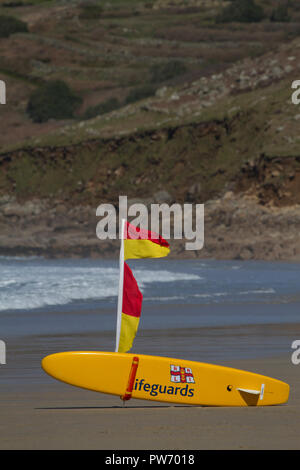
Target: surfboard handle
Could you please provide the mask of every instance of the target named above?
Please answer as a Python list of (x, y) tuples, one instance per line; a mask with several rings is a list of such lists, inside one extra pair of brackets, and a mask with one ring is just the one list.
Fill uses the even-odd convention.
[(128, 382), (125, 394), (120, 397), (123, 401), (124, 402), (130, 400), (131, 398), (133, 387), (139, 363), (139, 358), (137, 357), (133, 357), (133, 358), (130, 371), (129, 373)]

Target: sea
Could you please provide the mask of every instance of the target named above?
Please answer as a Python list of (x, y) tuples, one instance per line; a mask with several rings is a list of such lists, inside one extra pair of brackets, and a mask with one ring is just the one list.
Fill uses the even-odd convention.
[[(175, 354), (194, 359), (221, 359), (225, 357), (251, 357), (262, 355), (291, 354), (291, 342), (298, 337), (296, 325), (300, 325), (300, 264), (290, 262), (197, 260), (175, 260), (164, 258), (128, 261), (143, 295), (143, 305), (138, 334), (133, 349), (143, 353), (168, 355)], [(32, 344), (45, 345), (45, 351), (76, 349), (78, 345), (73, 338), (80, 338), (81, 350), (86, 345), (89, 349), (114, 350), (114, 339), (117, 315), (117, 300), (119, 277), (119, 260), (81, 259), (47, 259), (36, 257), (11, 257), (1, 256), (0, 261), (0, 339), (16, 344), (16, 338), (32, 338)]]

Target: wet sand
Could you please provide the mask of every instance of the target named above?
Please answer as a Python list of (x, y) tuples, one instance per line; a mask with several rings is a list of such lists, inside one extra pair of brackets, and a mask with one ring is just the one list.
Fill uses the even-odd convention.
[[(235, 344), (231, 357), (222, 354), (221, 347), (214, 352), (202, 344), (201, 355), (199, 347), (201, 342), (195, 331), (194, 337), (186, 332), (179, 343), (172, 332), (160, 333), (159, 343), (164, 345), (163, 355), (221, 364), (263, 374), (286, 381), (291, 387), (289, 402), (285, 405), (268, 407), (224, 408), (177, 406), (131, 399), (124, 408), (119, 398), (73, 387), (50, 378), (40, 369), (40, 361), (43, 356), (56, 351), (81, 349), (84, 343), (87, 349), (95, 349), (96, 339), (102, 346), (99, 350), (110, 350), (114, 335), (108, 332), (100, 337), (95, 334), (80, 336), (47, 336), (10, 338), (7, 342), (7, 365), (0, 365), (0, 423), (0, 449), (98, 449), (115, 450), (164, 449), (168, 450), (235, 449), (299, 449), (300, 395), (300, 365), (293, 365), (291, 361), (291, 341), (300, 337), (300, 325), (287, 325), (281, 324), (260, 332), (260, 327), (240, 330), (225, 327), (218, 338), (225, 338), (224, 348), (231, 343)], [(159, 354), (155, 338), (150, 331), (139, 336), (136, 346), (140, 353)], [(273, 348), (266, 347), (266, 354), (255, 354), (255, 342), (261, 343), (269, 330), (269, 341)], [(283, 340), (280, 355), (276, 354), (276, 344)], [(245, 345), (248, 345), (249, 358), (245, 357)], [(208, 331), (202, 331), (202, 338), (207, 337)], [(211, 328), (210, 335), (217, 333)]]

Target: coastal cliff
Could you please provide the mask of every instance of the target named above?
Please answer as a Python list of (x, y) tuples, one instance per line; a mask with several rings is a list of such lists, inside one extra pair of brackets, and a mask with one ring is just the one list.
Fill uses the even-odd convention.
[[(203, 250), (189, 252), (184, 249), (185, 241), (171, 240), (173, 257), (237, 259), (300, 260), (299, 232), (300, 216), (300, 153), (299, 136), (300, 108), (292, 102), (292, 83), (300, 77), (300, 42), (297, 31), (300, 20), (296, 9), (294, 21), (284, 24), (264, 22), (258, 25), (244, 25), (243, 35), (238, 27), (216, 26), (211, 19), (215, 16), (216, 2), (208, 2), (195, 12), (167, 9), (160, 13), (159, 2), (152, 9), (145, 6), (136, 13), (103, 11), (96, 23), (75, 2), (68, 8), (60, 4), (48, 9), (40, 6), (21, 8), (19, 15), (28, 22), (30, 32), (17, 34), (3, 40), (1, 52), (4, 59), (2, 74), (7, 78), (8, 104), (1, 108), (4, 118), (0, 154), (0, 255), (36, 255), (54, 257), (75, 256), (116, 257), (119, 249), (119, 241), (99, 241), (96, 235), (96, 208), (103, 203), (118, 204), (119, 195), (127, 195), (129, 202), (181, 204), (205, 204), (205, 241)], [(95, 59), (92, 90), (107, 90), (108, 83), (95, 78), (101, 68), (102, 78), (116, 68), (130, 67), (149, 81), (146, 57), (153, 65), (155, 57), (175, 58), (185, 64), (182, 75), (156, 82), (151, 96), (120, 104), (117, 109), (87, 119), (84, 113), (88, 105), (104, 97), (87, 91), (90, 84), (88, 68)], [(47, 74), (55, 75), (66, 74), (70, 84), (83, 96), (83, 107), (73, 119), (32, 123), (26, 114), (26, 102), (29, 92), (45, 80)], [(111, 85), (120, 100), (132, 89), (133, 78), (126, 69), (122, 82)], [(149, 18), (159, 20), (151, 38), (147, 35)], [(21, 42), (25, 46), (24, 60), (17, 63), (16, 58)], [(82, 68), (77, 80), (71, 74), (72, 63)], [(101, 55), (95, 37), (102, 30), (103, 48)], [(189, 34), (185, 24), (190, 24), (193, 38)], [(267, 35), (273, 44), (266, 48)], [(61, 24), (68, 31), (62, 36)], [(74, 27), (77, 31), (76, 42), (73, 37)], [(31, 47), (39, 42), (41, 49)], [(178, 21), (171, 27), (170, 19)], [(25, 56), (30, 50), (30, 62)], [(127, 20), (133, 29), (128, 29)]]

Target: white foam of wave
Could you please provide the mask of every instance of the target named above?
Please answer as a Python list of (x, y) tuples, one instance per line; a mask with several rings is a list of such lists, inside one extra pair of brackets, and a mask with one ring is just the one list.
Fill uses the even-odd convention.
[(35, 256), (12, 256), (0, 255), (0, 263), (3, 259), (3, 261), (28, 261), (35, 260), (44, 259), (43, 257)]
[(239, 292), (239, 295), (259, 294), (274, 294), (277, 292), (272, 288), (267, 288), (263, 289), (256, 289), (247, 291), (243, 291)]
[(10, 285), (17, 284), (17, 281), (13, 279), (9, 280), (6, 280), (0, 281), (0, 288), (3, 287), (9, 286)]
[[(75, 301), (96, 300), (106, 299), (118, 295), (119, 269), (115, 268), (43, 265), (28, 265), (26, 266), (6, 266), (1, 268), (0, 297), (0, 311), (8, 310), (29, 309), (58, 305), (65, 305)], [(165, 270), (160, 271), (142, 270), (133, 270), (141, 291), (148, 285), (154, 282), (164, 283), (169, 282), (199, 280), (199, 276), (186, 273), (176, 273)]]
[(184, 300), (185, 298), (185, 296), (160, 296), (156, 297), (144, 297), (144, 300), (147, 301), (167, 301)]
[(136, 278), (141, 289), (148, 283), (158, 282), (160, 283), (165, 282), (188, 281), (196, 280), (201, 282), (204, 278), (198, 275), (186, 273), (171, 272), (166, 270), (162, 271), (138, 270), (133, 270)]
[(199, 298), (208, 298), (213, 299), (217, 297), (233, 296), (238, 295), (243, 295), (264, 294), (274, 294), (277, 292), (272, 288), (266, 288), (264, 289), (257, 289), (245, 291), (237, 292), (236, 293), (232, 292), (215, 292), (211, 293), (193, 294), (192, 297)]
[(208, 298), (215, 297), (219, 297), (226, 296), (229, 294), (225, 292), (219, 292), (221, 293), (216, 292), (218, 293), (214, 293), (208, 294), (209, 293), (198, 294), (194, 294), (193, 297), (200, 298), (205, 298), (210, 297)]

